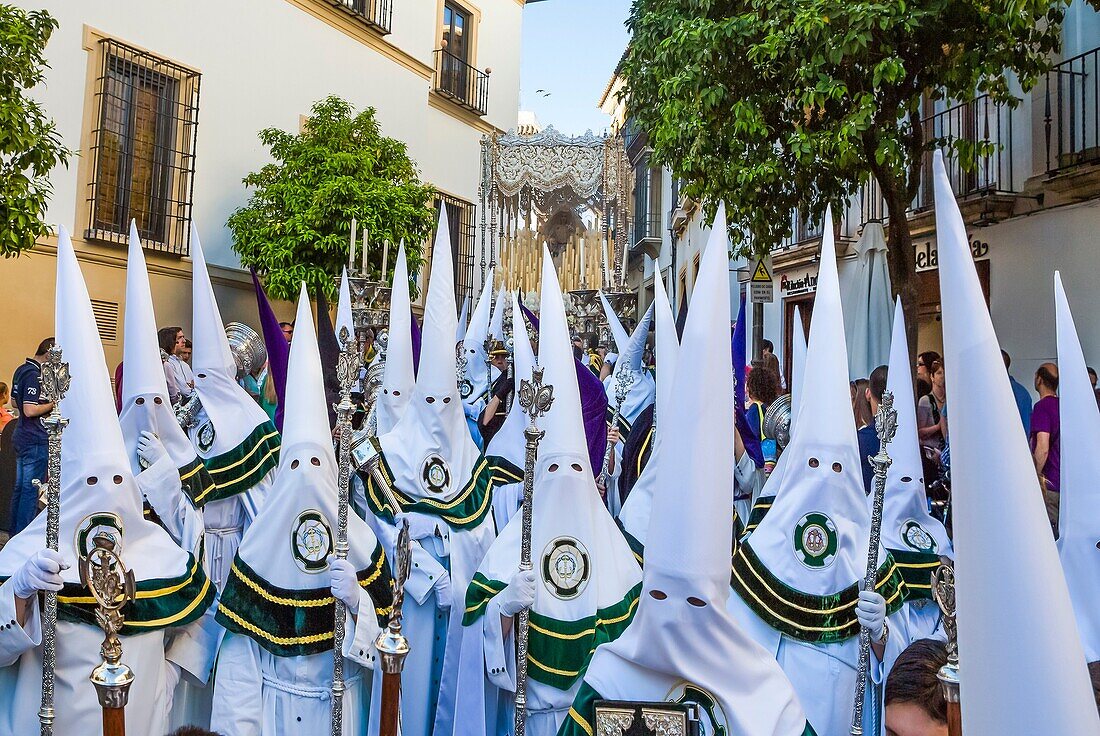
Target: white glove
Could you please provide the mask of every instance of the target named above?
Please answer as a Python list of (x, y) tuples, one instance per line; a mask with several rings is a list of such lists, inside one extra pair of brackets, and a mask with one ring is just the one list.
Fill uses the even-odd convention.
[(448, 609), (452, 606), (451, 593), (451, 581), (449, 573), (444, 572), (436, 578), (433, 585), (433, 590), (435, 591), (438, 607), (444, 609)]
[(876, 591), (864, 590), (859, 592), (859, 598), (856, 609), (856, 616), (861, 626), (868, 629), (873, 642), (881, 642), (884, 632), (886, 613), (886, 603), (884, 597)]
[(170, 713), (174, 697), (174, 692), (181, 678), (181, 668), (173, 662), (166, 660), (165, 679), (166, 706), (166, 711)]
[(156, 435), (148, 431), (141, 431), (137, 445), (137, 454), (140, 459), (144, 461), (146, 467), (151, 467), (161, 460), (168, 457), (166, 448)]
[(358, 610), (361, 588), (358, 581), (355, 568), (348, 560), (331, 557), (329, 561), (330, 583), (332, 593), (338, 600), (342, 601), (349, 610), (353, 612)]
[(12, 577), (13, 593), (16, 598), (25, 599), (30, 599), (39, 591), (49, 591), (56, 592), (62, 590), (63, 582), (60, 572), (68, 568), (59, 552), (48, 549), (43, 549), (30, 556), (26, 561)]
[(519, 570), (512, 576), (507, 586), (499, 595), (499, 606), (502, 615), (511, 617), (523, 610), (531, 607), (535, 600), (536, 574), (533, 569), (528, 571)]

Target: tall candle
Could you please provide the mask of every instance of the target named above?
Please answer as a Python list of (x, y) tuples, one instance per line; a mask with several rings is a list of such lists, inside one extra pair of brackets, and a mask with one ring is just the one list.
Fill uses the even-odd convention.
[(363, 278), (369, 278), (368, 267), (368, 254), (369, 242), (368, 231), (366, 227), (364, 227), (363, 232), (362, 266)]
[(384, 283), (387, 279), (388, 271), (388, 254), (390, 243), (387, 238), (384, 242), (383, 264), (381, 279)]
[(620, 282), (623, 285), (625, 285), (628, 255), (626, 250), (624, 247), (621, 257), (622, 259), (621, 263)]
[(585, 239), (583, 235), (580, 238), (580, 261), (581, 283), (581, 288), (587, 288), (586, 262), (585, 255)]
[(353, 217), (351, 221), (350, 232), (349, 258), (348, 265), (350, 271), (354, 268), (354, 261), (357, 236), (357, 225), (356, 218)]
[(609, 283), (608, 265), (607, 244), (606, 238), (601, 238), (601, 249), (602, 271), (602, 285), (606, 287)]

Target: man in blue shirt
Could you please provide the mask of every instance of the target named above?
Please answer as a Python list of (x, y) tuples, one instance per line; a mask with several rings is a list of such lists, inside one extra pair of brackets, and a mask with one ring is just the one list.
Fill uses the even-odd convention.
[[(869, 495), (873, 490), (873, 480), (874, 476), (873, 467), (868, 458), (878, 454), (880, 447), (880, 443), (877, 433), (876, 423), (872, 422), (857, 431), (857, 435), (865, 492)], [(888, 369), (887, 365), (881, 365), (870, 374), (866, 396), (871, 406), (872, 416), (876, 416), (887, 384)]]
[[(1032, 409), (1031, 395), (1026, 388), (1021, 384), (1009, 373), (1010, 383), (1024, 429), (1025, 435), (1030, 436), (1030, 429)], [(1009, 354), (1002, 349), (1002, 357), (1007, 371), (1009, 370), (1011, 362), (1011, 358)]]
[(12, 383), (12, 404), (19, 409), (20, 415), (12, 439), (17, 458), (16, 471), (16, 481), (12, 496), (10, 536), (15, 536), (27, 526), (38, 512), (38, 490), (33, 481), (44, 481), (47, 473), (48, 440), (41, 418), (53, 409), (54, 404), (41, 399), (41, 366), (54, 342), (54, 338), (48, 338), (40, 343), (34, 357), (29, 359), (15, 371)]

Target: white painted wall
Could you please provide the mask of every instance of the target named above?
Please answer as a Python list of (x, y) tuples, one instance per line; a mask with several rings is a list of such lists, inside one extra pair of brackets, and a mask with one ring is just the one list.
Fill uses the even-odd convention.
[[(82, 131), (95, 124), (82, 119), (88, 56), (82, 45), (84, 23), (124, 42), (198, 69), (202, 72), (193, 212), (210, 262), (233, 267), (238, 265), (225, 224), (227, 217), (248, 198), (240, 179), (270, 160), (256, 133), (272, 125), (295, 132), (313, 102), (334, 93), (360, 107), (375, 106), (384, 134), (404, 140), (424, 179), (452, 195), (477, 203), (481, 131), (427, 104), (432, 81), (426, 80), (354, 38), (284, 0), (188, 0), (184, 2), (137, 0), (16, 0), (23, 7), (48, 10), (61, 23), (46, 51), (50, 65), (45, 84), (34, 91), (71, 149), (79, 147)], [(492, 67), (487, 122), (502, 129), (514, 127), (518, 104), (522, 6), (514, 0), (477, 0), (481, 14), (476, 61), (480, 68)], [(391, 43), (430, 66), (438, 43), (435, 2), (394, 0)], [(50, 176), (55, 189), (47, 219), (73, 226), (78, 207), (86, 207), (86, 192), (78, 191), (76, 162), (68, 170), (59, 169)]]

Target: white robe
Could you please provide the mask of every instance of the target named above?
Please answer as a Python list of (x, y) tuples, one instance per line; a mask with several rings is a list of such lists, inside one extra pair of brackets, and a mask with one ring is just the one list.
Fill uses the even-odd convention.
[[(211, 728), (225, 736), (315, 736), (330, 733), (333, 653), (329, 651), (307, 656), (279, 657), (265, 650), (249, 637), (230, 633), (225, 639), (219, 655), (217, 680), (215, 684)], [(360, 620), (366, 625), (357, 625), (349, 616), (345, 624), (343, 730), (345, 736), (366, 736), (377, 733), (379, 695), (381, 683), (380, 668), (374, 668), (377, 656), (373, 644), (379, 630), (374, 618), (373, 603), (367, 602), (360, 612)]]
[[(38, 711), (41, 701), (42, 634), (38, 599), (33, 597), (26, 609), (26, 624), (21, 628), (16, 622), (14, 594), (10, 580), (0, 586), (0, 683), (0, 736), (25, 736), (39, 733)], [(104, 635), (98, 627), (64, 621), (57, 621), (57, 664), (55, 670), (55, 733), (66, 736), (92, 733), (98, 730), (102, 711), (94, 687), (88, 679), (92, 671), (101, 661), (100, 648)], [(169, 659), (188, 660), (186, 637), (174, 639), (171, 653), (165, 653), (165, 629), (147, 633), (122, 636), (123, 661), (135, 674), (126, 709), (126, 727), (128, 736), (162, 736), (167, 732), (170, 697), (165, 688)]]

